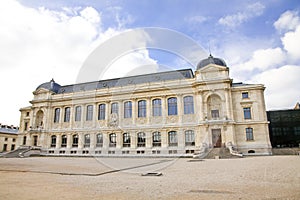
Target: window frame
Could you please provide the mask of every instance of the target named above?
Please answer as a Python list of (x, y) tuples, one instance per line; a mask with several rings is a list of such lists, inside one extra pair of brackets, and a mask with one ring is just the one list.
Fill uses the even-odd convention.
[(75, 119), (73, 120), (77, 121), (81, 121), (82, 107), (83, 106), (76, 106), (75, 109)]
[(59, 123), (60, 119), (60, 108), (55, 108), (54, 111), (54, 123)]
[(185, 133), (185, 146), (195, 146), (195, 134), (193, 130), (186, 130)]
[(152, 133), (152, 146), (155, 147), (161, 147), (161, 133), (157, 131), (156, 131)]
[(168, 109), (168, 116), (174, 115), (178, 115), (177, 101), (177, 97), (171, 97), (167, 99)]
[(98, 133), (96, 136), (96, 147), (103, 147), (103, 134), (102, 133)]
[(140, 132), (138, 133), (137, 134), (137, 147), (145, 147), (146, 145), (146, 134), (144, 132)]
[(123, 133), (123, 147), (130, 147), (131, 143), (131, 140), (130, 133)]
[(105, 120), (106, 110), (106, 104), (99, 104), (98, 107), (98, 120)]
[(86, 108), (87, 109), (86, 112), (86, 121), (92, 121), (93, 119), (93, 105), (87, 105)]
[(251, 107), (245, 107), (243, 108), (244, 118), (245, 120), (249, 120), (252, 119)]
[(116, 147), (116, 133), (110, 133), (109, 136), (109, 147)]
[(50, 147), (56, 147), (57, 136), (55, 135), (51, 135), (51, 142)]
[(71, 108), (70, 107), (66, 107), (64, 110), (64, 122), (70, 122), (70, 120)]
[(168, 144), (170, 147), (177, 146), (178, 146), (178, 141), (177, 132), (175, 131), (169, 131), (168, 134)]
[(78, 134), (74, 134), (73, 136), (72, 134), (72, 147), (78, 147), (79, 137), (79, 135)]
[(152, 102), (152, 116), (155, 117), (162, 116), (162, 100), (157, 98), (155, 99), (153, 99)]
[(147, 115), (147, 104), (146, 100), (139, 100), (138, 103), (138, 118), (145, 118)]
[(245, 129), (246, 133), (246, 141), (253, 141), (254, 140), (253, 129), (254, 128), (248, 127)]
[(194, 100), (193, 96), (186, 96), (184, 97), (183, 98), (184, 110), (184, 114), (194, 114)]
[(61, 138), (61, 147), (67, 147), (67, 135), (62, 135)]
[(132, 118), (132, 101), (127, 101), (125, 102), (124, 103), (124, 118)]

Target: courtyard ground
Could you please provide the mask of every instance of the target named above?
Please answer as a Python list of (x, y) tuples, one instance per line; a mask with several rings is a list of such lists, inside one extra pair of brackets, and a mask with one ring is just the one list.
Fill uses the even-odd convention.
[[(176, 159), (172, 158), (100, 158), (92, 157), (88, 158), (68, 157), (41, 157), (19, 158), (0, 158), (0, 199), (7, 200), (14, 199), (53, 199), (57, 200), (64, 199), (80, 200), (85, 199), (197, 199), (264, 199), (269, 200), (300, 199), (300, 156), (268, 156), (264, 157), (251, 157), (236, 159), (212, 159), (196, 160), (185, 158)], [(162, 176), (141, 176), (148, 172), (161, 172)]]

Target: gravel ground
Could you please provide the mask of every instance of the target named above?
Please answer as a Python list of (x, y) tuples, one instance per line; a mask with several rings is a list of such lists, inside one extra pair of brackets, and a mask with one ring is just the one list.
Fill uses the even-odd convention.
[[(107, 158), (45, 157), (19, 158), (0, 158), (0, 199), (53, 199), (57, 200), (64, 199), (80, 200), (85, 199), (197, 199), (264, 199), (269, 200), (300, 199), (300, 156), (268, 156), (266, 157), (250, 157), (237, 159), (201, 160), (194, 160), (186, 158), (175, 159), (167, 158)], [(163, 174), (160, 176), (154, 176), (156, 172)], [(151, 176), (141, 176), (149, 172)]]

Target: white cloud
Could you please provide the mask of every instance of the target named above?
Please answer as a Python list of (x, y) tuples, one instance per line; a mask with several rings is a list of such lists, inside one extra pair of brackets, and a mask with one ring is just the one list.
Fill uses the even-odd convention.
[[(104, 30), (101, 29), (101, 13), (91, 7), (62, 8), (60, 11), (43, 8), (34, 9), (22, 5), (16, 1), (0, 1), (0, 50), (1, 54), (0, 59), (0, 71), (1, 75), (0, 84), (1, 93), (6, 95), (2, 98), (0, 108), (1, 112), (0, 119), (0, 123), (18, 125), (19, 121), (19, 108), (29, 105), (28, 101), (32, 100), (32, 92), (39, 84), (49, 81), (52, 77), (57, 82), (62, 85), (75, 83), (80, 67), (88, 55), (103, 41), (120, 32), (122, 30), (111, 28)], [(143, 58), (149, 63), (151, 60), (145, 52), (127, 59), (123, 66), (130, 65), (130, 62), (135, 63), (140, 63)], [(126, 67), (121, 69), (125, 73)], [(134, 70), (130, 67), (129, 71)]]
[(299, 48), (300, 40), (300, 24), (293, 33), (293, 31), (292, 31), (285, 33), (284, 37), (281, 38), (284, 48), (288, 53), (291, 59), (294, 60), (300, 60), (300, 52)]
[(228, 15), (219, 19), (219, 24), (232, 28), (238, 26), (252, 18), (259, 16), (264, 12), (265, 6), (262, 4), (258, 2), (256, 2), (245, 7), (243, 11), (244, 12), (239, 12), (235, 14), (231, 15)]
[(278, 31), (283, 32), (294, 30), (296, 29), (296, 28), (300, 23), (300, 17), (298, 16), (298, 12), (294, 11), (287, 10), (289, 11), (284, 12), (274, 24), (274, 26)]
[(193, 16), (191, 17), (185, 18), (185, 22), (186, 21), (189, 23), (195, 24), (193, 23), (199, 24), (204, 22), (208, 20), (208, 17), (204, 16), (198, 15), (197, 16)]
[(267, 108), (276, 109), (283, 109), (287, 108), (291, 109), (300, 99), (300, 86), (299, 82), (300, 66), (290, 65), (286, 65), (277, 69), (273, 69), (265, 71), (264, 72), (253, 77), (251, 81), (255, 83), (261, 83), (265, 84), (266, 88), (265, 94), (266, 96), (266, 102)]

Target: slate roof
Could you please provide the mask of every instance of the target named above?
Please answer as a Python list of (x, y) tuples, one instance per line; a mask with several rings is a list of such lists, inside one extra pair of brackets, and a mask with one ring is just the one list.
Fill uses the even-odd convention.
[(209, 57), (200, 61), (197, 66), (197, 70), (206, 66), (210, 64), (214, 64), (226, 67), (227, 66), (224, 60), (220, 58), (217, 58), (213, 57), (210, 53)]
[[(56, 83), (54, 84), (52, 79), (50, 82), (43, 83), (36, 89), (43, 88), (44, 88), (52, 91), (58, 94), (67, 93), (69, 93), (81, 91), (93, 90), (105, 88), (119, 87), (124, 86), (135, 84), (139, 84), (157, 82), (172, 80), (176, 80), (189, 79), (194, 78), (193, 70), (189, 69), (181, 69), (183, 70), (178, 70), (148, 74), (134, 76), (118, 78), (91, 82), (75, 84), (70, 85), (62, 86)], [(51, 88), (51, 84), (52, 82), (52, 86)]]
[(16, 127), (11, 128), (13, 127), (11, 126), (1, 125), (0, 128), (0, 133), (11, 134), (17, 134), (18, 132), (18, 128)]

